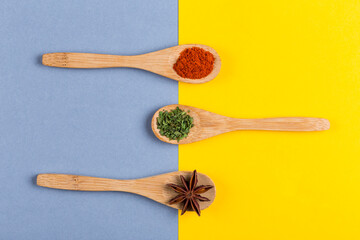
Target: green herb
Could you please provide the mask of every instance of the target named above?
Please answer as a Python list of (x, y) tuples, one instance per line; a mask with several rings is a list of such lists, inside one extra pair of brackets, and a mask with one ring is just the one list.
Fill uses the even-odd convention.
[[(182, 139), (187, 137), (191, 128), (194, 126), (193, 122), (193, 118), (183, 110), (178, 107), (175, 107), (177, 108), (169, 111), (165, 110), (159, 112), (159, 116), (157, 118), (157, 127), (160, 131), (161, 136), (165, 136), (171, 140), (177, 140), (178, 142)], [(190, 112), (189, 110), (188, 113)]]

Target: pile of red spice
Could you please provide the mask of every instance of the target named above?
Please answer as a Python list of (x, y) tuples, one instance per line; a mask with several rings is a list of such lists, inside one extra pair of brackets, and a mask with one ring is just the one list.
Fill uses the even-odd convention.
[(200, 79), (205, 77), (212, 72), (215, 59), (212, 53), (201, 48), (197, 47), (194, 47), (185, 49), (181, 52), (179, 57), (173, 67), (173, 68), (180, 77), (192, 79)]

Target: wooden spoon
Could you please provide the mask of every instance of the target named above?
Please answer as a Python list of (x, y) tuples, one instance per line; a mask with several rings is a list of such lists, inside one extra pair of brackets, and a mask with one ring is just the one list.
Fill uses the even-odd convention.
[[(65, 52), (59, 53), (49, 53), (43, 55), (42, 60), (43, 65), (66, 68), (100, 68), (123, 67), (137, 68), (146, 70), (181, 82), (192, 83), (204, 83), (214, 79), (219, 72), (221, 67), (221, 61), (219, 56), (215, 50), (209, 46), (196, 44), (190, 44), (186, 45), (180, 45), (149, 53), (140, 55), (128, 56), (99, 54), (85, 53), (69, 53)], [(210, 52), (214, 55), (215, 59), (213, 71), (206, 77), (199, 79), (194, 79), (182, 78), (173, 70), (173, 66), (182, 51), (187, 48), (191, 48), (192, 47), (198, 47)]]
[[(41, 174), (37, 175), (37, 185), (44, 187), (67, 190), (88, 191), (115, 191), (128, 192), (144, 196), (158, 202), (173, 208), (180, 209), (182, 208), (182, 203), (170, 205), (167, 202), (179, 194), (166, 185), (170, 183), (181, 185), (180, 175), (183, 175), (188, 182), (193, 172), (187, 171), (177, 171), (140, 179), (126, 180), (119, 180), (103, 178), (91, 177), (74, 175), (60, 174)], [(211, 178), (204, 174), (198, 173), (198, 185), (212, 185), (214, 187), (205, 193), (201, 194), (201, 195), (210, 199), (210, 201), (203, 202), (199, 202), (201, 211), (202, 210), (210, 206), (214, 201), (216, 192), (215, 185)]]
[[(317, 131), (328, 130), (330, 127), (330, 122), (326, 119), (320, 118), (298, 117), (271, 118), (253, 119), (244, 119), (232, 118), (220, 115), (193, 107), (175, 104), (176, 105), (169, 105), (161, 108), (154, 113), (152, 120), (152, 129), (157, 138), (165, 142), (173, 144), (185, 144), (198, 141), (227, 132), (239, 130), (258, 130), (281, 131)], [(166, 110), (168, 111), (176, 108), (177, 107), (186, 111), (190, 110), (189, 114), (193, 117), (194, 123), (194, 127), (192, 127), (187, 137), (178, 142), (175, 140), (170, 140), (166, 137), (161, 135), (156, 122), (158, 116), (160, 111)]]

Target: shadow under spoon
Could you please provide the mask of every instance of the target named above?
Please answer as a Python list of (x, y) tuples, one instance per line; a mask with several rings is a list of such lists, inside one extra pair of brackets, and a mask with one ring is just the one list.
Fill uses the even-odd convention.
[[(43, 65), (54, 67), (67, 68), (106, 68), (123, 67), (143, 69), (166, 77), (180, 82), (193, 83), (197, 84), (207, 82), (215, 78), (219, 73), (221, 66), (221, 61), (219, 56), (215, 50), (209, 46), (197, 44), (188, 44), (186, 45), (180, 45), (161, 50), (140, 55), (127, 56), (102, 54), (84, 53), (72, 53), (68, 52), (48, 53), (43, 55), (42, 60)], [(192, 79), (180, 77), (175, 71), (173, 67), (182, 51), (188, 48), (192, 48), (193, 47), (198, 47), (203, 49), (212, 53), (215, 59), (214, 63), (214, 67), (211, 73), (205, 77), (200, 79)]]
[[(175, 104), (165, 106), (156, 111), (152, 119), (152, 129), (156, 137), (165, 142), (173, 144), (185, 144), (195, 142), (227, 132), (241, 130), (256, 130), (279, 131), (319, 131), (328, 130), (330, 127), (330, 123), (327, 119), (306, 117), (291, 117), (269, 118), (249, 119), (231, 118), (193, 107), (189, 106)], [(194, 127), (191, 128), (187, 137), (179, 141), (175, 140), (169, 140), (166, 136), (162, 136), (159, 129), (157, 127), (157, 119), (159, 112), (165, 110), (169, 111), (174, 109), (177, 107), (186, 111), (193, 118)]]
[[(191, 178), (192, 172), (188, 171), (177, 171), (139, 179), (125, 180), (112, 179), (102, 178), (83, 176), (63, 174), (37, 174), (37, 185), (44, 187), (58, 189), (82, 191), (117, 191), (138, 194), (173, 208), (182, 209), (181, 203), (170, 205), (168, 202), (178, 194), (166, 184), (174, 184), (181, 185), (180, 175), (184, 176), (186, 180)], [(214, 187), (202, 195), (210, 199), (210, 201), (203, 202), (199, 202), (201, 211), (202, 210), (210, 206), (213, 202), (215, 198), (215, 185), (211, 178), (204, 174), (197, 173), (199, 185), (212, 185)]]

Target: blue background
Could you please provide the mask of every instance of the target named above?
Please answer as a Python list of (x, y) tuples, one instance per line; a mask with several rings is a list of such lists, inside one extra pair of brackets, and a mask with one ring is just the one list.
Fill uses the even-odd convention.
[(155, 110), (164, 105), (177, 103), (177, 82), (145, 71), (134, 69), (66, 69), (46, 67), (41, 64), (41, 55), (50, 52), (84, 52), (128, 55), (145, 53), (177, 45), (177, 0), (142, 1), (138, 0), (125, 1), (113, 0), (90, 1), (86, 0), (67, 1), (29, 0), (1, 0), (0, 5), (0, 187), (0, 239), (177, 239), (177, 211), (143, 197), (126, 193), (110, 192), (82, 192), (47, 189), (35, 185), (35, 178), (38, 173), (63, 173), (112, 178), (138, 178), (177, 170), (178, 163), (177, 146), (161, 143), (151, 132), (150, 121)]

